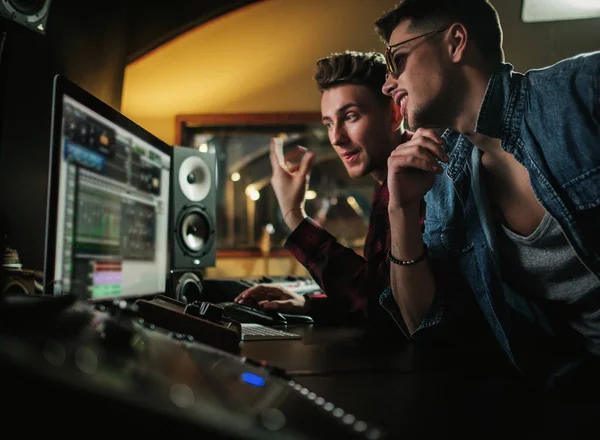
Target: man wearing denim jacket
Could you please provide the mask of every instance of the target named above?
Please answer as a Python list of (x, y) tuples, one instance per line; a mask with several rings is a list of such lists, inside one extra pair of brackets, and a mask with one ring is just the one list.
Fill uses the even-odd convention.
[[(499, 343), (516, 369), (546, 387), (561, 385), (571, 370), (583, 371), (589, 365), (598, 365), (600, 349), (600, 52), (579, 55), (548, 67), (519, 74), (503, 59), (501, 27), (495, 9), (485, 0), (404, 0), (375, 24), (387, 47), (388, 75), (382, 91), (396, 101), (415, 136), (395, 150), (388, 161), (389, 210), (391, 227), (391, 286), (380, 296), (380, 302), (408, 337), (418, 342), (452, 333), (453, 323), (461, 320), (459, 300), (461, 294), (473, 295)], [(424, 233), (419, 235), (418, 205), (424, 195), (427, 208)], [(432, 128), (448, 128), (441, 137)]]

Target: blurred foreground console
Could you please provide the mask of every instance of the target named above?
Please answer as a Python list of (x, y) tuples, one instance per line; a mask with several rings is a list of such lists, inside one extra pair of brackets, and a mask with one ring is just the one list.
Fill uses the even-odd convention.
[(134, 428), (137, 436), (169, 431), (169, 435), (208, 434), (211, 439), (315, 439), (346, 438), (379, 439), (383, 435), (380, 431), (285, 377), (285, 373), (198, 342), (191, 336), (165, 330), (140, 318), (135, 309), (99, 310), (72, 297), (12, 296), (2, 297), (0, 304), (0, 385), (4, 403), (3, 429), (18, 428), (21, 434), (39, 433), (82, 434), (116, 434), (123, 425)]

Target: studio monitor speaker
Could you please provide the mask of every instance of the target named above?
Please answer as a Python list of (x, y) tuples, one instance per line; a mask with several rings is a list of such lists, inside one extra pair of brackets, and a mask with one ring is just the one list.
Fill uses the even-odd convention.
[(196, 270), (201, 268), (214, 266), (216, 261), (216, 160), (214, 152), (201, 152), (191, 148), (175, 146), (173, 150), (173, 161), (172, 184), (173, 191), (171, 215), (171, 223), (173, 230), (172, 240), (171, 265), (171, 270)]
[(46, 25), (50, 9), (51, 0), (0, 0), (0, 16), (3, 16), (17, 23), (40, 33), (45, 34), (46, 30)]
[(187, 270), (176, 271), (172, 270), (169, 274), (166, 292), (166, 296), (170, 297), (183, 303), (188, 304), (197, 301), (205, 301), (204, 288), (204, 284), (202, 274), (198, 272), (194, 272)]

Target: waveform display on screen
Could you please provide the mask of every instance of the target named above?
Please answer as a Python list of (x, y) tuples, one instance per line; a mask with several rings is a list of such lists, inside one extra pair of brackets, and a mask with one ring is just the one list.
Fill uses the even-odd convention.
[(116, 255), (120, 254), (121, 230), (121, 201), (118, 196), (108, 193), (104, 193), (97, 191), (92, 191), (81, 188), (78, 198), (76, 218), (76, 248), (80, 251)]
[(90, 261), (90, 272), (92, 280), (92, 285), (89, 287), (92, 298), (107, 297), (121, 294), (122, 290), (122, 265), (120, 261)]

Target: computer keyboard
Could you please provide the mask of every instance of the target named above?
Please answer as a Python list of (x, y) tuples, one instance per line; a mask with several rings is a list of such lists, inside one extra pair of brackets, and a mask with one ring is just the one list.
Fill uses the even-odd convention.
[(302, 338), (299, 334), (291, 333), (265, 326), (260, 324), (248, 323), (242, 323), (242, 335), (241, 337), (242, 341), (271, 340), (298, 339)]

